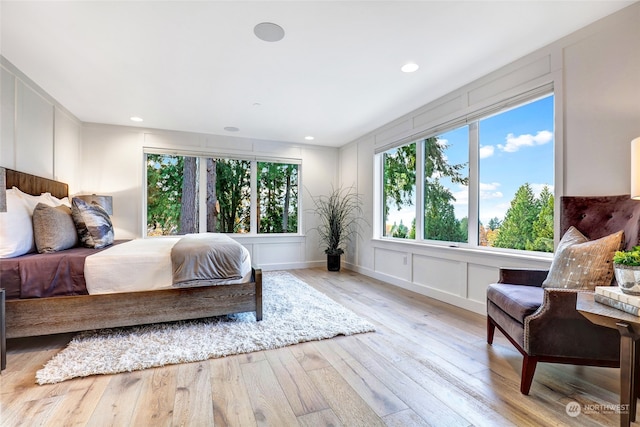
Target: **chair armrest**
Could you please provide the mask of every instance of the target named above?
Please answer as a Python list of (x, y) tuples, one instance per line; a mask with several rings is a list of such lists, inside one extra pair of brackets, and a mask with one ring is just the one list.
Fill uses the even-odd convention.
[(545, 288), (543, 302), (539, 309), (525, 319), (524, 347), (528, 354), (564, 357), (572, 357), (585, 359), (616, 360), (619, 355), (619, 335), (617, 331), (593, 324), (576, 309), (577, 293), (582, 292), (593, 292), (593, 291), (569, 289)]
[(539, 269), (517, 268), (500, 268), (498, 284), (499, 283), (540, 287), (547, 276), (548, 270)]

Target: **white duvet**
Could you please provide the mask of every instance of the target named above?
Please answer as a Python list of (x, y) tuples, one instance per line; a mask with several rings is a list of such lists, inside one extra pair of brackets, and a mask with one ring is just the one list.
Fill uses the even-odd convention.
[[(138, 239), (116, 245), (86, 258), (84, 272), (87, 290), (89, 294), (102, 294), (167, 289), (174, 288), (173, 283), (171, 252), (172, 247), (179, 241), (181, 237), (156, 238)], [(231, 284), (249, 282), (251, 275), (251, 264), (250, 255), (247, 249), (243, 247), (242, 279), (219, 281), (215, 284)]]

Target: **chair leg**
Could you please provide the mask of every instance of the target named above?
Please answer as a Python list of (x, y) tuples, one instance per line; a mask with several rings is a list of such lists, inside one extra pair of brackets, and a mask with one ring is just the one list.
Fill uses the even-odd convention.
[(489, 316), (487, 316), (487, 343), (491, 345), (493, 342), (494, 335), (495, 331), (495, 324), (494, 324)]
[(522, 394), (527, 395), (529, 394), (530, 389), (538, 360), (538, 358), (532, 356), (524, 355), (522, 368), (521, 381), (521, 385), (520, 390)]

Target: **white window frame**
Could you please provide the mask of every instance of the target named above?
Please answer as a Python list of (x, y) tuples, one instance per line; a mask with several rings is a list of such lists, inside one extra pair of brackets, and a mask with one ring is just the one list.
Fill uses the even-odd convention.
[[(554, 208), (554, 229), (557, 236), (558, 206), (559, 195), (558, 186), (558, 144), (560, 140), (557, 136), (558, 132), (557, 106), (559, 101), (552, 82), (508, 98), (484, 108), (474, 111), (463, 116), (432, 127), (427, 130), (376, 148), (374, 152), (375, 202), (374, 238), (401, 243), (413, 243), (452, 247), (463, 247), (488, 251), (515, 253), (541, 253), (524, 250), (479, 246), (479, 150), (480, 146), (478, 125), (481, 120), (548, 96), (554, 95), (554, 154)], [(424, 182), (424, 140), (456, 129), (465, 125), (469, 126), (469, 170), (468, 219), (467, 242), (453, 242), (424, 239), (424, 211), (423, 186), (418, 184)], [(383, 155), (386, 151), (416, 142), (416, 239), (395, 238), (390, 236), (384, 236), (383, 228), (385, 228), (383, 186)]]

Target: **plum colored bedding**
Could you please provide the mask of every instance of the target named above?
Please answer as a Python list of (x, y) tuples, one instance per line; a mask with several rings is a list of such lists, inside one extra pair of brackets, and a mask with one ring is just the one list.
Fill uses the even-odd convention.
[[(85, 282), (84, 271), (85, 258), (102, 250), (79, 247), (75, 247), (67, 250), (45, 254), (31, 253), (15, 258), (0, 259), (0, 282), (6, 290), (6, 300), (24, 298), (37, 298), (70, 295), (86, 295), (87, 291)], [(117, 245), (125, 241), (117, 241)]]

